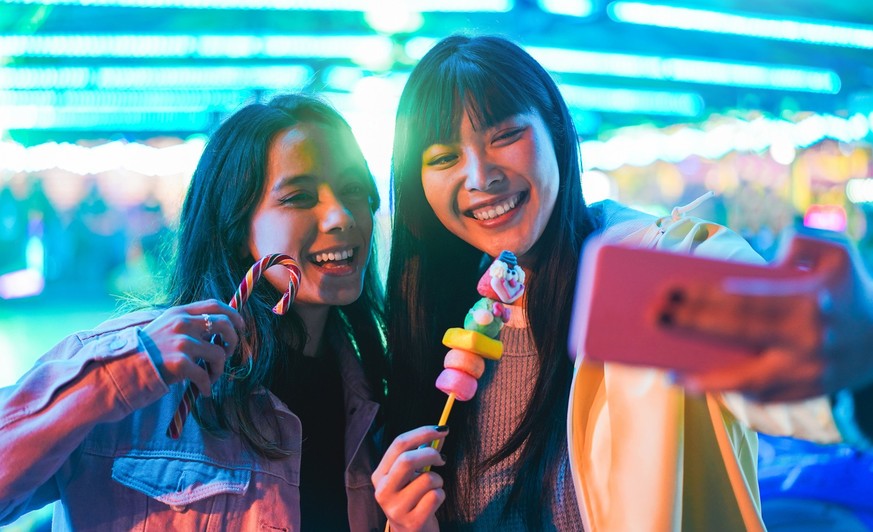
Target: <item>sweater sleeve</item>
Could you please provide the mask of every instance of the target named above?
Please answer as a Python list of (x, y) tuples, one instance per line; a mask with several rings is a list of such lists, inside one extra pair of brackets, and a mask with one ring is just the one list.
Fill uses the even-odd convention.
[(156, 401), (168, 391), (153, 362), (139, 340), (136, 327), (131, 326), (96, 334), (80, 334), (67, 337), (39, 360), (36, 365), (13, 386), (0, 389), (0, 524), (7, 523), (24, 513), (57, 499), (58, 492), (51, 478), (74, 453), (96, 424), (119, 421), (134, 411)]

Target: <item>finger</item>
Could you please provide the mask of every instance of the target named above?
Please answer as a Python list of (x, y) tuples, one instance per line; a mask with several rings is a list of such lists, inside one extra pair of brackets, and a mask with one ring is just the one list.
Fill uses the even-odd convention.
[(435, 490), (443, 491), (443, 479), (438, 474), (431, 472), (421, 474), (399, 492), (391, 492), (389, 497), (385, 497), (383, 493), (377, 492), (376, 498), (390, 520), (402, 525), (403, 528), (418, 529), (425, 520), (433, 513), (444, 498), (444, 492), (441, 497), (432, 495)]
[(766, 398), (773, 401), (775, 397), (795, 397), (800, 395), (813, 396), (820, 387), (824, 365), (817, 359), (800, 359), (795, 351), (778, 348), (765, 350), (760, 356), (724, 368), (702, 373), (677, 375), (676, 381), (693, 393), (737, 391), (753, 398)]
[(431, 494), (436, 490), (443, 491), (443, 480), (441, 476), (433, 472), (429, 472), (421, 474), (405, 487), (402, 497), (395, 506), (393, 510), (401, 514), (409, 514), (409, 520), (412, 521), (416, 520), (416, 516), (423, 521), (427, 517), (436, 510), (438, 506), (432, 506), (436, 498)]
[(204, 350), (209, 357), (205, 367), (209, 374), (210, 381), (214, 383), (220, 378), (224, 371), (226, 360), (228, 356), (223, 339), (220, 334), (215, 334), (208, 345), (207, 343)]
[(409, 507), (408, 510), (410, 510), (430, 491), (443, 488), (444, 483), (442, 477), (434, 472), (431, 471), (418, 474), (410, 483), (409, 482), (404, 490), (410, 500), (416, 501), (416, 504)]
[[(206, 373), (206, 378), (208, 382), (208, 387), (211, 388), (211, 384), (217, 381), (223, 373), (226, 359), (227, 356), (223, 345), (218, 345), (208, 342), (191, 339), (190, 348), (185, 351), (186, 358), (194, 362), (196, 366)], [(198, 388), (203, 393), (200, 382)]]
[(808, 345), (811, 339), (805, 336), (800, 338), (797, 331), (816, 332), (820, 320), (819, 299), (811, 295), (765, 296), (740, 295), (728, 293), (716, 285), (705, 286), (696, 284), (687, 284), (669, 290), (661, 299), (662, 303), (656, 312), (655, 318), (661, 327), (710, 336), (714, 340), (733, 342), (738, 344), (760, 346), (791, 344), (802, 338)]
[(188, 313), (193, 315), (212, 314), (220, 314), (229, 318), (236, 330), (245, 330), (245, 323), (238, 311), (229, 305), (215, 299), (209, 299), (192, 303), (182, 306)]
[(427, 471), (434, 466), (445, 465), (445, 460), (439, 452), (427, 444), (423, 444), (420, 448), (402, 453), (394, 463), (389, 472), (383, 479), (381, 483), (381, 488), (390, 492), (397, 492), (406, 489), (408, 485), (415, 481), (421, 476), (423, 471)]
[(189, 357), (185, 357), (185, 359), (181, 362), (183, 375), (197, 388), (201, 395), (207, 397), (211, 397), (211, 382), (207, 370)]
[(441, 487), (429, 491), (422, 496), (419, 502), (409, 513), (410, 520), (416, 522), (423, 523), (429, 518), (435, 514), (438, 509), (445, 500), (446, 496), (444, 489)]
[(402, 434), (395, 438), (385, 453), (379, 465), (374, 472), (373, 477), (377, 476), (382, 477), (388, 473), (400, 455), (407, 451), (415, 449), (425, 444), (445, 437), (448, 432), (448, 427), (440, 427), (432, 426), (424, 426)]
[(815, 232), (807, 234), (799, 233), (790, 238), (786, 250), (780, 254), (781, 261), (793, 266), (827, 274), (844, 270), (851, 261), (850, 252), (851, 246), (845, 236), (823, 232)]
[[(239, 341), (239, 337), (233, 324), (231, 319), (227, 316), (221, 314), (217, 314), (212, 318), (213, 324), (212, 330), (214, 334), (220, 336), (222, 342), (216, 344), (223, 347), (227, 357), (231, 356), (235, 351)], [(210, 342), (213, 340), (210, 336)]]

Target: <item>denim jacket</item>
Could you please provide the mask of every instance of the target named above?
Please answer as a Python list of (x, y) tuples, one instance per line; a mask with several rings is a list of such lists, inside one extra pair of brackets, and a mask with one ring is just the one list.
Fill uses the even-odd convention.
[[(270, 391), (262, 390), (277, 415), (281, 438), (294, 452), (286, 459), (268, 460), (249, 451), (238, 436), (219, 438), (204, 433), (196, 422), (189, 419), (179, 440), (171, 440), (165, 433), (183, 392), (182, 384), (166, 386), (137, 336), (137, 329), (158, 316), (156, 312), (136, 312), (108, 322), (91, 331), (69, 336), (44, 356), (14, 387), (0, 389), (0, 524), (6, 524), (22, 514), (56, 500), (53, 528), (100, 530), (298, 530), (300, 526), (299, 494), (301, 423)], [(346, 409), (346, 487), (350, 526), (353, 531), (376, 531), (384, 521), (375, 501), (370, 475), (377, 461), (372, 425), (379, 405), (372, 400), (355, 352), (345, 340), (338, 348)]]

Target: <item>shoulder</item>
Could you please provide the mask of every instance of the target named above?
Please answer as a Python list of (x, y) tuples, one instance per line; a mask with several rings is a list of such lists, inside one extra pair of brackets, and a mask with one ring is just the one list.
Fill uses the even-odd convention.
[(700, 256), (745, 262), (759, 263), (764, 261), (741, 236), (724, 225), (685, 214), (690, 208), (673, 209), (677, 214), (659, 218), (610, 200), (592, 204), (592, 210), (600, 224), (599, 236), (603, 241), (681, 252), (692, 253)]
[(592, 204), (589, 208), (598, 230), (598, 236), (605, 240), (615, 242), (623, 241), (631, 235), (651, 227), (656, 227), (659, 218), (632, 208), (612, 200), (604, 200)]
[(609, 227), (621, 224), (627, 222), (646, 222), (650, 223), (658, 219), (654, 216), (635, 209), (613, 200), (604, 200), (591, 204), (589, 208), (599, 227)]

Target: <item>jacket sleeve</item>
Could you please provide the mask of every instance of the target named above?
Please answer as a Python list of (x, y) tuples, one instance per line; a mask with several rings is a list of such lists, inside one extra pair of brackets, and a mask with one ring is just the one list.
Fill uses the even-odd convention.
[[(794, 403), (758, 403), (735, 393), (729, 393), (715, 396), (739, 420), (756, 431), (779, 436), (790, 436), (820, 443), (836, 443), (842, 440), (833, 415), (829, 399), (824, 396)], [(669, 250), (690, 252), (695, 255), (718, 259), (754, 263), (765, 262), (740, 235), (723, 226), (691, 217), (682, 217), (677, 219), (661, 219), (658, 224), (660, 234), (656, 240), (655, 247)]]
[(0, 389), (0, 524), (7, 523), (23, 513), (40, 507), (58, 498), (58, 490), (52, 478), (76, 450), (96, 424), (117, 421), (163, 396), (169, 390), (137, 337), (137, 327), (128, 327), (99, 334), (81, 334), (67, 337), (38, 361), (36, 365), (13, 386)]

